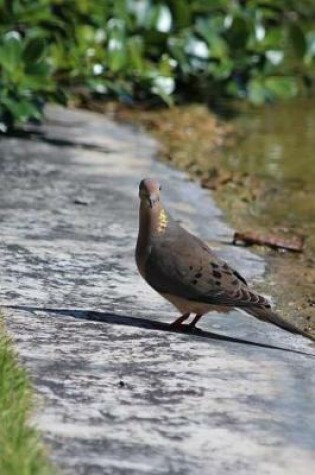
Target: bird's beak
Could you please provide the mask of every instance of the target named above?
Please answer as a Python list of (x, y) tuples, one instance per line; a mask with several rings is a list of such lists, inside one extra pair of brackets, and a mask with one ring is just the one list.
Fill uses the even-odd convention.
[(152, 209), (155, 204), (155, 203), (159, 201), (159, 196), (156, 194), (151, 194), (148, 199), (150, 207), (150, 209), (151, 207)]

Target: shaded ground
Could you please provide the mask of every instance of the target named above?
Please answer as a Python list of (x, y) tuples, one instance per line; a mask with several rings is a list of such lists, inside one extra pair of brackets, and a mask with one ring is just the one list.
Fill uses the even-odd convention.
[[(187, 227), (212, 243), (215, 249), (251, 281), (260, 281), (264, 271), (264, 261), (247, 250), (221, 244), (231, 240), (232, 230), (222, 222), (222, 216), (207, 191), (186, 180), (185, 175), (152, 160), (157, 150), (155, 142), (129, 127), (120, 126), (94, 114), (51, 108), (44, 140), (11, 138), (1, 142), (0, 176), (1, 270), (1, 304), (6, 306), (7, 324), (42, 399), (35, 418), (52, 452), (53, 459), (69, 473), (78, 475), (139, 474), (218, 474), (239, 473), (279, 474), (314, 473), (314, 358), (306, 355), (260, 347), (259, 343), (282, 347), (306, 353), (314, 353), (314, 346), (307, 340), (234, 312), (227, 316), (214, 315), (203, 319), (202, 328), (210, 332), (200, 335), (169, 332), (165, 325), (176, 317), (176, 312), (147, 286), (137, 274), (133, 256), (137, 231), (138, 183), (142, 176), (157, 176), (163, 185), (163, 192), (170, 211)], [(213, 337), (213, 333), (257, 342), (256, 346)]]

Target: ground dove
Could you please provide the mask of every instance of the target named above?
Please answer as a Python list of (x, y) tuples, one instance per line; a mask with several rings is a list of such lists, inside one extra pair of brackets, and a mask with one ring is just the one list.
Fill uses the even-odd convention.
[(194, 317), (189, 325), (193, 328), (203, 315), (211, 311), (227, 312), (233, 309), (240, 309), (260, 320), (269, 322), (293, 333), (299, 333), (313, 339), (309, 334), (300, 330), (273, 311), (267, 299), (248, 287), (246, 280), (235, 270), (214, 254), (207, 244), (187, 231), (176, 222), (165, 209), (160, 200), (160, 186), (156, 180), (147, 178), (141, 181), (139, 187), (140, 206), (139, 217), (139, 231), (136, 252), (136, 262), (140, 273), (149, 285), (169, 301), (181, 312), (181, 316), (172, 323), (171, 327), (175, 329), (181, 328), (183, 323), (192, 313)]

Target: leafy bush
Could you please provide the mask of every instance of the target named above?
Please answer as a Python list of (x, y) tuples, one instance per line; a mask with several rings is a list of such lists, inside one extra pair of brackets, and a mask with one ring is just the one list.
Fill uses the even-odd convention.
[(64, 103), (66, 94), (77, 86), (84, 86), (94, 94), (113, 95), (125, 101), (143, 100), (157, 97), (169, 104), (183, 96), (190, 98), (202, 97), (209, 99), (222, 96), (247, 99), (256, 104), (281, 98), (291, 98), (306, 90), (314, 78), (315, 38), (315, 8), (312, 0), (187, 0), (102, 0), (95, 2), (82, 0), (0, 0), (0, 13), (2, 20), (0, 27), (0, 114), (2, 130), (29, 119), (40, 119), (44, 101), (51, 98)]

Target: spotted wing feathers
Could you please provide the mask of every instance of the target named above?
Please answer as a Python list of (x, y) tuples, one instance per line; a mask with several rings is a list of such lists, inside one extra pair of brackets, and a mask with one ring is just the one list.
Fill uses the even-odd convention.
[(266, 299), (249, 289), (245, 280), (241, 275), (222, 260), (215, 256), (208, 246), (203, 242), (180, 227), (180, 232), (176, 229), (159, 239), (153, 240), (150, 254), (146, 262), (145, 275), (147, 282), (156, 290), (161, 293), (166, 293), (190, 300), (217, 305), (225, 305), (234, 307), (261, 306), (271, 307)]

